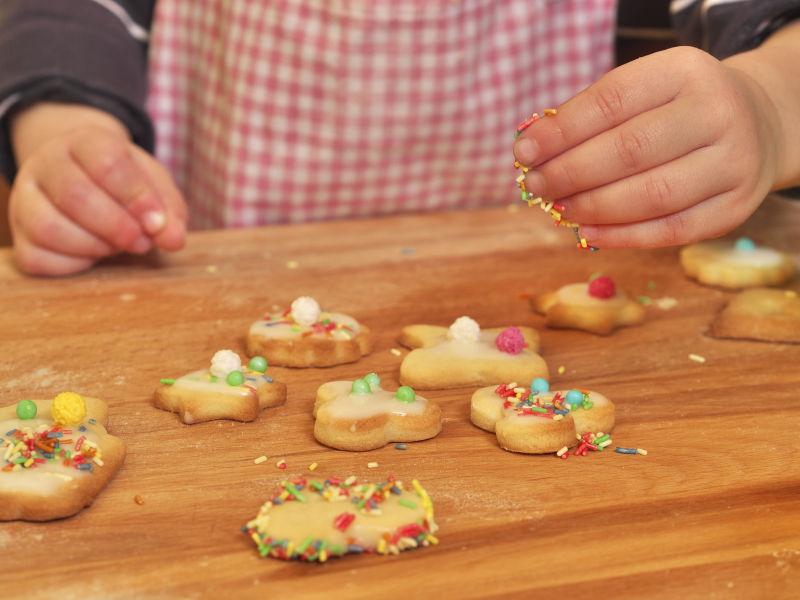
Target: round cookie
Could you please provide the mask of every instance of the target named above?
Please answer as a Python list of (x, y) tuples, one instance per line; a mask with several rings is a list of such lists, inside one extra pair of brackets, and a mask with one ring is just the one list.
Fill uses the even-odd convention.
[(247, 338), (248, 352), (252, 355), (263, 355), (273, 365), (291, 367), (325, 367), (357, 361), (372, 351), (372, 338), (368, 328), (349, 315), (321, 310), (315, 299), (308, 297), (298, 297), (288, 309), (268, 313), (250, 326)]
[(718, 240), (702, 242), (684, 247), (680, 254), (680, 261), (686, 275), (705, 285), (734, 289), (781, 285), (793, 278), (797, 267), (791, 257), (779, 251), (763, 246), (758, 246), (748, 238), (740, 238), (733, 243), (727, 240)]

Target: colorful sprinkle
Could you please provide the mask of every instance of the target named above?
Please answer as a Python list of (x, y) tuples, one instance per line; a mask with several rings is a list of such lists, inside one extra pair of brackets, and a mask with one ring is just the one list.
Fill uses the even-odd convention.
[(688, 355), (689, 360), (702, 364), (706, 362), (706, 358), (702, 356), (697, 354), (692, 353)]
[(749, 238), (745, 237), (741, 237), (736, 240), (735, 245), (735, 249), (741, 251), (747, 252), (751, 252), (755, 250), (756, 244)]
[(377, 468), (379, 465), (379, 463), (375, 462), (369, 462), (367, 465), (368, 468), (371, 469)]
[(394, 446), (396, 450), (405, 450), (407, 449), (407, 445), (404, 443), (396, 443)]
[(175, 384), (176, 380), (177, 379), (171, 378), (162, 378), (161, 380), (160, 378), (160, 383), (164, 385), (171, 385)]
[(396, 348), (392, 348), (389, 352), (393, 355), (398, 357), (401, 356), (402, 356), (402, 351)]
[(267, 461), (268, 457), (266, 455), (262, 455), (258, 457), (252, 462), (257, 465)]
[(308, 470), (313, 472), (314, 471), (317, 469), (318, 465), (318, 463), (317, 462), (313, 462), (308, 466)]

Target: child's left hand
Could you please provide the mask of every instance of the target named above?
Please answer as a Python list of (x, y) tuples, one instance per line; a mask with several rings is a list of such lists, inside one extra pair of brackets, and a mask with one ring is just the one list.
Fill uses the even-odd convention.
[(581, 224), (581, 234), (589, 244), (600, 248), (623, 247), (654, 247), (681, 244), (725, 234), (748, 218), (780, 178), (780, 128), (772, 102), (758, 83), (742, 71), (729, 66), (696, 49), (682, 47), (657, 53), (617, 68), (560, 107), (556, 115), (546, 117), (527, 128), (515, 143), (514, 151), (518, 161), (533, 168), (526, 175), (527, 190), (563, 205), (563, 218)]

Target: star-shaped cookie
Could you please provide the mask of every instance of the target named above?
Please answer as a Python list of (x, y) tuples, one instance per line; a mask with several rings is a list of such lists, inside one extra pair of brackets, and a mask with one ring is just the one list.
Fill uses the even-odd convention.
[(743, 291), (735, 296), (712, 322), (709, 333), (714, 337), (721, 338), (748, 339), (772, 342), (800, 343), (800, 297), (797, 292), (790, 290), (757, 288)]

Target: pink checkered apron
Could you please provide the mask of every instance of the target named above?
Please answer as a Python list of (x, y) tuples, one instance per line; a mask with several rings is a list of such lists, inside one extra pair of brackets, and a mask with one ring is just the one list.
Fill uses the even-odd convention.
[(516, 199), (512, 150), (513, 128), (533, 111), (561, 103), (611, 67), (615, 0), (158, 0), (152, 37), (149, 108), (156, 124), (158, 156), (169, 168), (189, 200), (194, 228), (246, 226), (495, 204)]

